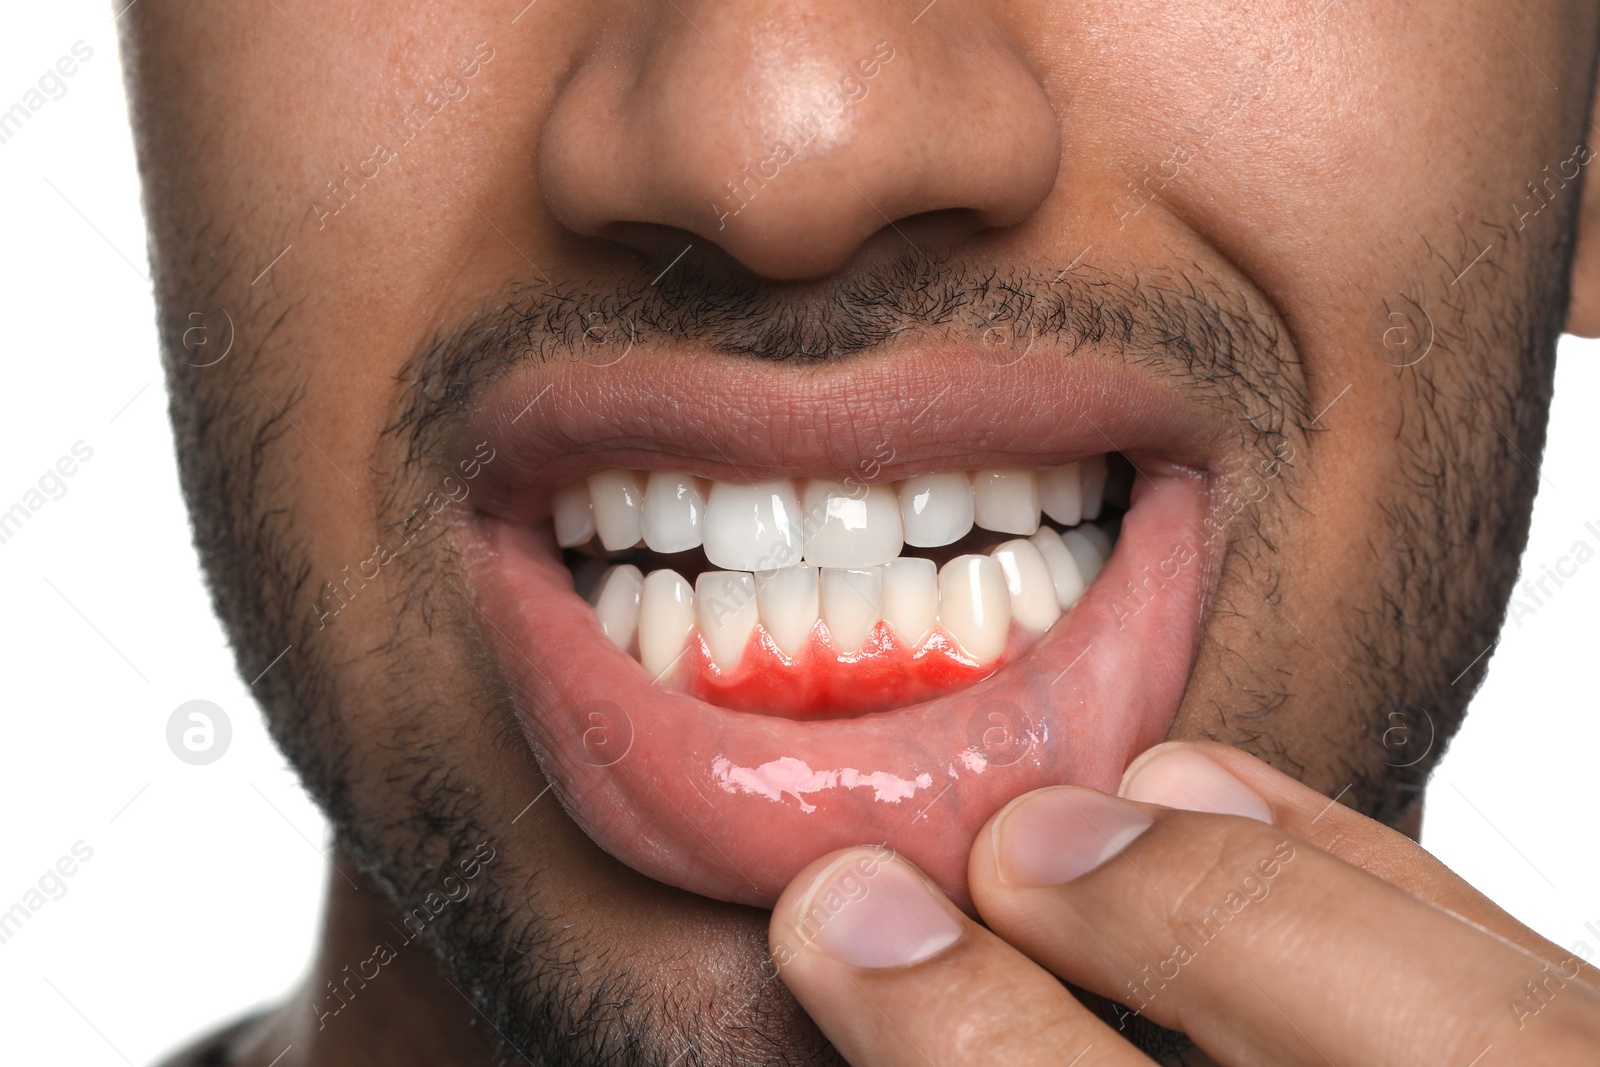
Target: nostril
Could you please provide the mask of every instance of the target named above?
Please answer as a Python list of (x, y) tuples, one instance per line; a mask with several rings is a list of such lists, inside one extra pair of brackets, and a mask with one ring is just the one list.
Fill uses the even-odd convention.
[(913, 226), (962, 232), (1013, 225), (1031, 216), (1051, 192), (1059, 163), (1060, 128), (1043, 86), (995, 26), (928, 24), (903, 41), (883, 36), (887, 13), (870, 0), (820, 27), (746, 8), (718, 6), (715, 19), (696, 20), (706, 3), (683, 0), (680, 19), (665, 18), (655, 36), (597, 54), (567, 82), (549, 114), (540, 147), (540, 178), (551, 214), (575, 233), (623, 242), (656, 258), (668, 250), (662, 231), (692, 234), (761, 276), (789, 280), (823, 276), (842, 268), (874, 236)]

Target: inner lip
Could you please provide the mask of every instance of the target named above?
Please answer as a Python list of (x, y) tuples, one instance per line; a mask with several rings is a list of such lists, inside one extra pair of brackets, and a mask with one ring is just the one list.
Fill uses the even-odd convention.
[[(1125, 457), (1114, 453), (1042, 471), (939, 471), (885, 485), (828, 481), (812, 495), (806, 482), (778, 481), (803, 500), (798, 525), (807, 530), (803, 560), (786, 567), (723, 570), (708, 557), (714, 516), (706, 510), (713, 483), (682, 471), (600, 471), (556, 493), (554, 533), (577, 594), (589, 603), (603, 632), (655, 679), (725, 708), (798, 718), (847, 717), (904, 706), (970, 686), (1019, 659), (1071, 610), (1111, 557), (1136, 473)], [(968, 597), (941, 604), (940, 588), (961, 580), (976, 561), (1007, 580), (976, 613)], [(996, 517), (974, 507), (974, 486), (999, 476), (1015, 485), (1008, 499), (1028, 501), (1018, 514)], [(850, 547), (842, 545), (828, 517), (846, 509), (858, 521)], [(929, 529), (935, 493), (954, 521)], [(679, 604), (660, 591), (678, 588), (690, 604), (679, 621)], [(1000, 616), (975, 634), (975, 613)]]
[[(1235, 431), (1216, 413), (1131, 370), (1099, 363), (1026, 361), (1000, 369), (945, 350), (855, 364), (829, 374), (811, 374), (714, 359), (642, 358), (601, 370), (577, 364), (547, 364), (508, 378), (491, 391), (463, 438), (463, 452), (488, 441), (494, 456), (473, 488), (475, 513), (463, 546), (469, 587), (525, 735), (567, 813), (606, 851), (649, 877), (711, 898), (769, 907), (799, 868), (833, 848), (887, 842), (966, 907), (965, 862), (972, 838), (999, 806), (1028, 789), (1068, 782), (1110, 791), (1131, 759), (1166, 736), (1193, 665), (1218, 568), (1221, 544), (1203, 532), (1217, 523), (1223, 503), (1212, 491)], [(895, 443), (877, 476), (883, 482), (942, 468), (1043, 467), (1119, 451), (1138, 471), (1113, 557), (1073, 609), (1023, 656), (975, 684), (887, 711), (806, 721), (732, 710), (656, 683), (601, 632), (554, 540), (549, 502), (554, 493), (599, 468), (686, 469), (709, 478), (836, 477), (875, 453), (881, 440)], [(537, 402), (540, 418), (518, 418)]]

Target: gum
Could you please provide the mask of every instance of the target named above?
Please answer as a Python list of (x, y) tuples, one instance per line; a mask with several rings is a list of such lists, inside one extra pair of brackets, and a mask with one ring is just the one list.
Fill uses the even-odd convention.
[(980, 663), (967, 655), (947, 633), (936, 626), (920, 647), (912, 649), (885, 623), (880, 621), (859, 650), (841, 654), (821, 623), (814, 627), (807, 646), (792, 658), (780, 651), (762, 626), (756, 625), (735, 668), (724, 672), (713, 661), (699, 628), (691, 631), (689, 649), (675, 680), (690, 695), (720, 707), (803, 720), (846, 718), (900, 707), (964, 688), (994, 674), (1013, 656), (1012, 648), (990, 662)]

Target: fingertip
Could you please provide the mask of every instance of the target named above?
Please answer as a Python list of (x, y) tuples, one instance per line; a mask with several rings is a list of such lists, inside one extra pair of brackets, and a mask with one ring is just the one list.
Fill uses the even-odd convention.
[(1153, 747), (1137, 757), (1124, 773), (1117, 795), (1124, 799), (1190, 811), (1241, 816), (1270, 824), (1276, 822), (1272, 806), (1263, 794), (1240, 777), (1221, 760), (1214, 758), (1211, 749), (1221, 747), (1211, 743), (1171, 741)]
[(960, 939), (967, 921), (920, 870), (885, 845), (842, 850), (823, 857), (807, 866), (785, 890), (774, 909), (769, 928), (769, 949), (780, 971), (805, 956), (814, 954), (854, 968), (873, 970), (908, 966), (930, 959)]
[(1195, 744), (1185, 741), (1164, 741), (1143, 750), (1125, 768), (1117, 789), (1117, 796), (1124, 796), (1128, 782), (1148, 763), (1165, 752), (1193, 748)]
[[(978, 841), (985, 860), (982, 874), (1010, 888), (1036, 888), (1065, 884), (1091, 871), (1118, 854), (1153, 824), (1154, 818), (1134, 804), (1087, 787), (1061, 785), (1036, 790), (1015, 799), (992, 818)], [(969, 870), (969, 880), (977, 884), (980, 872)]]

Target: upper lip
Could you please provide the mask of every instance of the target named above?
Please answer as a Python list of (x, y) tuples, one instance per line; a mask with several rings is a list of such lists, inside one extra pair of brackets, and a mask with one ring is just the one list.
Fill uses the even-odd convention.
[[(1080, 349), (1070, 361), (1041, 352), (1008, 367), (991, 366), (966, 347), (943, 346), (857, 358), (839, 366), (798, 370), (705, 353), (641, 352), (606, 368), (567, 360), (525, 366), (500, 381), (482, 401), (462, 440), (464, 449), (487, 440), (495, 449), (476, 494), (469, 581), (530, 743), (567, 810), (607, 850), (646, 874), (707, 896), (770, 905), (794, 871), (829, 848), (886, 840), (918, 862), (958, 900), (965, 900), (965, 854), (971, 836), (1004, 801), (1030, 788), (1067, 781), (1110, 789), (1133, 756), (1166, 735), (1187, 682), (1216, 575), (1218, 548), (1196, 532), (1213, 504), (1210, 485), (1230, 465), (1229, 420), (1150, 375)], [(601, 636), (568, 582), (546, 528), (551, 493), (601, 467), (670, 468), (728, 481), (807, 476), (887, 481), (931, 470), (997, 466), (1046, 467), (1113, 450), (1125, 454), (1140, 472), (1118, 556), (1078, 607), (1026, 657), (970, 690), (915, 706), (842, 721), (802, 723), (727, 711), (657, 687)], [(1200, 562), (1170, 580), (1172, 592), (1127, 621), (1113, 614), (1110, 589), (1133, 577), (1138, 555), (1166, 551), (1168, 537), (1185, 537)], [(1017, 708), (1028, 748), (1001, 772), (962, 755), (986, 707)], [(918, 821), (914, 810), (944, 803), (940, 819)], [(755, 765), (769, 776), (748, 789)], [(795, 774), (809, 785), (784, 793)]]
[(476, 499), (478, 511), (529, 524), (548, 521), (550, 493), (602, 467), (680, 469), (705, 477), (741, 482), (806, 476), (881, 482), (933, 470), (1004, 466), (1045, 467), (1118, 450), (1140, 468), (1182, 466), (1212, 474), (1222, 466), (1227, 427), (1214, 411), (1141, 374), (1108, 362), (1055, 362), (1044, 356), (997, 368), (959, 350), (867, 358), (826, 370), (800, 370), (705, 354), (690, 357), (638, 356), (601, 368), (577, 361), (550, 362), (503, 380), (485, 399), (462, 442), (490, 441), (497, 453)]

